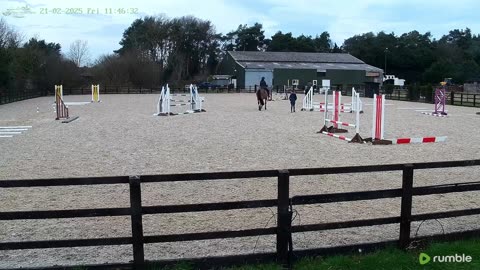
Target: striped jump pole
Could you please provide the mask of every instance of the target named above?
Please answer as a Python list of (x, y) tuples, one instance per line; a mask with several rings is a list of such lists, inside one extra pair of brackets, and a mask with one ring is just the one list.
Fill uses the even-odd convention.
[(372, 125), (372, 138), (366, 140), (373, 142), (371, 144), (378, 144), (385, 145), (392, 144), (392, 140), (384, 140), (384, 132), (385, 110), (385, 95), (380, 95), (374, 94), (373, 114)]
[(63, 85), (55, 85), (55, 102), (57, 102), (57, 96), (60, 96), (60, 99), (63, 100)]
[(445, 142), (448, 136), (432, 137), (404, 138), (391, 139), (387, 140), (384, 137), (385, 108), (385, 95), (376, 95), (375, 93), (374, 97), (373, 116), (372, 133), (372, 137), (364, 140), (367, 141), (372, 142), (373, 145), (405, 144), (431, 143), (440, 142)]
[(445, 111), (446, 101), (447, 95), (445, 87), (440, 87), (442, 88), (437, 88), (435, 89), (434, 98), (434, 111), (432, 112), (421, 112), (422, 114), (439, 117), (447, 117), (447, 112)]
[[(355, 124), (348, 123), (346, 122), (342, 122), (337, 120), (325, 119), (325, 125), (319, 133), (320, 133), (343, 140), (354, 143), (364, 143), (364, 139), (360, 136), (360, 110), (356, 110), (355, 113), (356, 113), (355, 118)], [(331, 132), (330, 130), (336, 131), (340, 129), (338, 127), (340, 125), (344, 127), (354, 127), (356, 133), (354, 137), (350, 139), (345, 137), (345, 136), (334, 135), (335, 132)], [(327, 128), (326, 125), (327, 122), (335, 124), (334, 125), (338, 126), (336, 127)], [(357, 105), (356, 103), (357, 108), (358, 108), (360, 100), (358, 97), (356, 100)], [(336, 106), (336, 110), (338, 111), (338, 106)], [(344, 129), (344, 130), (348, 132), (348, 131)]]
[[(345, 111), (340, 109), (341, 99), (341, 95), (340, 91), (333, 91), (332, 93), (334, 98), (333, 103), (334, 104), (333, 109), (333, 113), (332, 115), (333, 119), (328, 119), (329, 106), (325, 106), (324, 111), (323, 109), (324, 115), (324, 124), (322, 128), (318, 133), (326, 132), (333, 133), (346, 133), (349, 131), (348, 130), (341, 128), (339, 128), (338, 122), (340, 122), (340, 113)], [(325, 104), (328, 104), (328, 88), (325, 92)], [(332, 123), (334, 125), (330, 127), (327, 127), (328, 123)]]
[[(341, 96), (341, 92), (339, 91), (334, 91), (333, 93), (334, 99), (334, 103), (333, 120), (335, 121), (339, 121), (339, 117), (340, 113), (339, 110), (340, 110)], [(338, 128), (338, 124), (335, 124), (334, 122), (334, 128), (336, 129)]]
[(100, 102), (100, 88), (99, 84), (95, 85), (92, 85), (91, 88), (92, 91), (91, 96), (92, 96), (91, 98), (91, 102)]
[(445, 142), (447, 138), (447, 136), (440, 136), (438, 137), (428, 137), (408, 138), (400, 138), (392, 140), (392, 144), (411, 144), (426, 143)]
[(324, 131), (319, 132), (321, 133), (331, 137), (337, 138), (341, 140), (346, 140), (344, 141), (352, 142), (352, 139), (346, 137), (341, 135), (339, 135), (332, 133)]
[(434, 114), (439, 115), (447, 115), (446, 111), (445, 113), (446, 99), (446, 91), (445, 87), (441, 87), (443, 88), (437, 88), (435, 91), (435, 109)]
[[(339, 101), (337, 105), (338, 106), (339, 106), (340, 111), (351, 112), (352, 108), (352, 103), (342, 103), (341, 101), (342, 95), (341, 91), (335, 91), (333, 92), (334, 98), (335, 99), (336, 97)], [(332, 110), (336, 107), (335, 100), (332, 102), (334, 103), (321, 102), (319, 103), (320, 111), (324, 110), (327, 106), (328, 108), (328, 109)]]
[(59, 86), (55, 85), (56, 99), (55, 105), (56, 107), (56, 115), (57, 115), (55, 120), (66, 119), (70, 118), (69, 117), (68, 107), (65, 105), (62, 99), (62, 91), (61, 93), (62, 86), (58, 87)]

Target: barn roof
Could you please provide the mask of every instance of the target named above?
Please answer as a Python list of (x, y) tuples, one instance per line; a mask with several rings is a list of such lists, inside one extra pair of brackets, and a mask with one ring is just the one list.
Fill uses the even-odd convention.
[(294, 52), (270, 52), (248, 51), (229, 51), (230, 55), (237, 61), (265, 62), (294, 62), (317, 63), (349, 63), (364, 64), (364, 62), (357, 58), (349, 54), (343, 53), (316, 53)]
[(245, 68), (252, 69), (315, 69), (319, 72), (324, 72), (328, 69), (353, 70), (365, 70), (371, 72), (381, 72), (382, 69), (369, 65), (357, 58), (349, 54), (343, 53), (315, 53), (293, 52), (269, 52), (247, 51), (229, 51), (229, 53), (235, 61)]

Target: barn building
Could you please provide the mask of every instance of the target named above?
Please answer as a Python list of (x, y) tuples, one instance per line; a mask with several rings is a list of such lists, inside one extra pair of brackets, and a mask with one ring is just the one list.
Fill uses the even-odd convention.
[(321, 87), (322, 80), (330, 80), (330, 85), (336, 89), (345, 89), (353, 87), (365, 89), (377, 90), (383, 81), (383, 70), (379, 68), (369, 65), (357, 58), (349, 54), (341, 53), (314, 53), (292, 52), (268, 52), (246, 51), (228, 51), (220, 64), (218, 74), (227, 74), (232, 76), (232, 82), (236, 87), (243, 88), (248, 88), (259, 84), (261, 77), (265, 77), (266, 81), (269, 86), (297, 86), (300, 88), (310, 82), (314, 85)]

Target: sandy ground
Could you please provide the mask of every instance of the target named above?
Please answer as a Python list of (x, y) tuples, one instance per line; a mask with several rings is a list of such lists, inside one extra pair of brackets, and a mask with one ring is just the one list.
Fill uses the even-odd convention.
[[(0, 138), (0, 180), (174, 173), (360, 165), (475, 159), (480, 158), (480, 116), (475, 114), (480, 109), (448, 106), (449, 118), (439, 118), (420, 114), (414, 109), (434, 109), (432, 104), (387, 101), (386, 112), (386, 137), (448, 136), (447, 142), (434, 144), (377, 146), (352, 144), (315, 133), (321, 128), (323, 114), (316, 112), (300, 112), (302, 95), (298, 96), (297, 113), (290, 113), (288, 101), (268, 102), (268, 110), (258, 112), (254, 94), (206, 94), (205, 113), (167, 117), (154, 117), (158, 95), (101, 95), (102, 103), (70, 107), (71, 114), (81, 118), (66, 125), (54, 120), (52, 105), (53, 97), (39, 98), (0, 106), (0, 126), (31, 125), (32, 129), (11, 138)], [(0, 211), (17, 211), (103, 207), (125, 207), (129, 205), (128, 185), (112, 186), (0, 189)], [(144, 205), (157, 205), (276, 198), (276, 178), (153, 184), (142, 184)], [(130, 236), (130, 222), (128, 217), (0, 221), (0, 242), (32, 240)], [(215, 230), (258, 228), (275, 225), (272, 208), (228, 211), (144, 216), (145, 235)], [(12, 251), (0, 251), (0, 268), (110, 262), (126, 262), (132, 259), (131, 246)], [(272, 251), (275, 247), (274, 236), (146, 245), (146, 259), (162, 259)], [(292, 177), (291, 195), (316, 194), (401, 187), (401, 172), (322, 176)], [(399, 216), (401, 199), (380, 200), (295, 207), (299, 214), (293, 224), (304, 224), (378, 217)], [(298, 249), (394, 239), (398, 237), (398, 225), (294, 234), (294, 248)], [(480, 192), (418, 197), (414, 198), (413, 213), (420, 213), (480, 207)], [(415, 186), (478, 181), (480, 167), (415, 171)], [(425, 222), (418, 231), (419, 235), (432, 234), (448, 232), (479, 228), (479, 216)], [(361, 136), (370, 137), (372, 117), (372, 99), (363, 98), (365, 113), (361, 115)], [(88, 101), (90, 96), (64, 96), (65, 101)], [(353, 114), (342, 114), (342, 121), (352, 122)], [(420, 224), (413, 222), (412, 235)]]

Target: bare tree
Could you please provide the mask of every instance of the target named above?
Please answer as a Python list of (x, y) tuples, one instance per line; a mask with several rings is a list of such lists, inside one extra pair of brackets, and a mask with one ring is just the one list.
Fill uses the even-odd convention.
[(18, 48), (24, 38), (21, 33), (20, 33), (7, 24), (5, 20), (2, 18), (0, 18), (0, 48)]
[(84, 66), (88, 64), (90, 59), (90, 57), (88, 47), (88, 41), (76, 40), (70, 45), (70, 49), (68, 53), (67, 54), (67, 58), (74, 62), (77, 66), (78, 67)]

